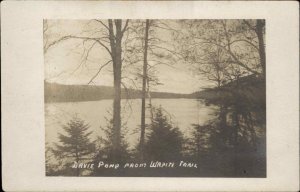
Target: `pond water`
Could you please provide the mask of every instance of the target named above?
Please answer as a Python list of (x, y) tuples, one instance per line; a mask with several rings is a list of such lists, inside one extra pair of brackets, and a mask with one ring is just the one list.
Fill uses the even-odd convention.
[[(46, 138), (46, 142), (50, 144), (58, 141), (58, 133), (64, 133), (63, 126), (72, 119), (72, 117), (76, 115), (90, 125), (90, 128), (93, 133), (90, 139), (95, 139), (97, 135), (100, 136), (104, 136), (100, 127), (104, 127), (108, 124), (106, 119), (111, 119), (113, 100), (100, 100), (98, 101), (77, 102), (55, 103), (45, 103), (45, 118)], [(180, 129), (184, 135), (184, 136), (188, 138), (192, 129), (192, 124), (203, 124), (207, 121), (213, 118), (216, 107), (212, 106), (206, 106), (203, 101), (194, 99), (152, 99), (151, 102), (154, 107), (162, 107), (165, 113), (172, 123)], [(125, 126), (125, 138), (130, 147), (134, 147), (138, 141), (140, 132), (139, 130), (141, 115), (141, 99), (133, 99), (129, 100), (122, 100), (122, 122)], [(146, 115), (146, 123), (150, 123), (150, 112), (147, 108)]]

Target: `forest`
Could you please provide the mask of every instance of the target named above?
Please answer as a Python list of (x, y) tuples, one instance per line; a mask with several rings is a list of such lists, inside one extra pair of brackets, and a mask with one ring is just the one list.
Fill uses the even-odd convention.
[[(114, 93), (113, 87), (108, 86), (86, 85), (65, 85), (53, 83), (49, 83), (45, 81), (44, 85), (44, 89), (45, 97), (44, 99), (46, 103), (50, 102), (69, 102), (74, 101), (72, 102), (85, 101), (92, 101), (106, 99), (113, 99)], [(191, 94), (185, 94), (165, 92), (154, 92), (150, 92), (151, 98), (196, 98), (196, 96)], [(133, 99), (142, 97), (142, 90), (127, 88), (129, 89), (121, 88), (121, 99)]]
[[(58, 33), (56, 24), (60, 20), (44, 20), (44, 51), (45, 59), (54, 50), (68, 42), (75, 43), (70, 48), (80, 47), (81, 60), (78, 67), (72, 70), (68, 69), (51, 77), (46, 77), (45, 81), (49, 82), (53, 79), (62, 77), (67, 72), (76, 73), (91, 60), (96, 60), (90, 69), (85, 84), (79, 86), (97, 85), (97, 79), (104, 75), (106, 68), (112, 79), (111, 87), (102, 87), (103, 91), (85, 91), (84, 87), (79, 94), (88, 94), (91, 101), (108, 96), (112, 101), (110, 116), (106, 118), (105, 126), (91, 128), (90, 122), (76, 115), (69, 119), (62, 126), (63, 131), (58, 133), (58, 142), (52, 143), (46, 142), (45, 158), (46, 176), (93, 176), (152, 177), (266, 177), (266, 83), (265, 20), (246, 20), (242, 19), (228, 20), (155, 20), (150, 19), (140, 20), (131, 20), (113, 19), (101, 20), (96, 19), (80, 21), (84, 30), (76, 33)], [(154, 90), (161, 84), (161, 78), (168, 78), (168, 68), (179, 65), (200, 81), (189, 83), (198, 83), (199, 91), (187, 93), (181, 93), (179, 85), (177, 94), (172, 94), (168, 91), (164, 91), (167, 98), (189, 98), (216, 108), (212, 118), (204, 123), (190, 123), (190, 135), (186, 135), (183, 128), (173, 123), (169, 116), (170, 111), (166, 111), (162, 105), (153, 104), (154, 99), (165, 97)], [(134, 147), (130, 146), (126, 136), (126, 126), (123, 114), (122, 100), (129, 100), (133, 98), (138, 99), (140, 103), (139, 107), (140, 117), (136, 130), (139, 136)], [(98, 165), (100, 161), (120, 165), (118, 169), (82, 168), (73, 165), (78, 163)], [(175, 162), (176, 166), (155, 168), (143, 165), (149, 165), (155, 162)], [(59, 94), (61, 91), (45, 90), (45, 101), (52, 94)], [(94, 129), (101, 129), (103, 134), (95, 138), (91, 137)], [(126, 163), (136, 164), (139, 168), (123, 168)], [(74, 91), (68, 95), (60, 94), (67, 100), (78, 92)], [(191, 167), (179, 166), (183, 162), (189, 162)], [(180, 99), (175, 106), (180, 109)], [(164, 66), (165, 71), (159, 70)], [(170, 84), (175, 80), (169, 79)]]

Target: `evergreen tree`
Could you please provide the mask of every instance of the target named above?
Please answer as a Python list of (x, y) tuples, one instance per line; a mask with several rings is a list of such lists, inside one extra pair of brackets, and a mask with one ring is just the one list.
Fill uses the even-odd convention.
[[(60, 143), (55, 143), (55, 148), (53, 151), (56, 156), (66, 158), (65, 169), (61, 171), (68, 174), (71, 167), (71, 163), (73, 164), (74, 162), (78, 163), (82, 163), (90, 161), (95, 150), (95, 145), (90, 141), (89, 137), (93, 132), (88, 132), (89, 126), (82, 120), (76, 117), (75, 117), (66, 124), (63, 128), (66, 133), (66, 135), (59, 133), (59, 139)], [(80, 176), (80, 169), (76, 166), (76, 176)], [(73, 171), (70, 171), (74, 175)]]
[[(101, 136), (97, 138), (97, 156), (96, 158), (100, 160), (107, 160), (111, 162), (115, 161), (119, 163), (127, 160), (131, 157), (128, 151), (128, 144), (124, 139), (124, 131), (121, 132), (121, 140), (120, 147), (118, 151), (118, 153), (119, 159), (113, 159), (113, 139), (114, 135), (113, 122), (112, 120), (106, 119), (107, 123), (106, 127), (101, 127), (101, 129), (104, 133), (104, 137), (101, 137)], [(123, 130), (126, 127), (122, 127)]]
[[(113, 121), (106, 118), (107, 124), (105, 127), (100, 127), (103, 132), (103, 136), (98, 136), (96, 142), (96, 154), (93, 160), (94, 164), (98, 164), (100, 161), (104, 161), (110, 163), (115, 163), (120, 164), (131, 161), (131, 155), (128, 148), (129, 146), (127, 142), (125, 141), (124, 136), (124, 131), (126, 127), (122, 126), (120, 146), (117, 152), (118, 152), (118, 159), (114, 158), (114, 149), (113, 138), (114, 136)], [(107, 175), (114, 176), (123, 174), (121, 170), (115, 169), (117, 170), (109, 169), (94, 169), (92, 175), (96, 176)]]
[(191, 137), (189, 141), (188, 142), (188, 148), (190, 152), (189, 155), (194, 157), (196, 159), (194, 160), (198, 160), (202, 157), (200, 156), (211, 150), (212, 142), (211, 144), (210, 138), (211, 140), (211, 135), (213, 131), (214, 127), (208, 124), (209, 125), (202, 125), (204, 126), (193, 124), (193, 129), (191, 133)]
[(53, 157), (53, 152), (52, 154), (53, 149), (50, 147), (48, 142), (46, 142), (45, 149), (45, 161), (46, 175), (49, 176), (54, 175), (55, 171), (55, 166), (53, 162), (51, 162), (51, 161)]
[(148, 160), (154, 160), (165, 161), (176, 160), (180, 159), (182, 155), (183, 143), (183, 136), (177, 127), (173, 127), (168, 118), (164, 115), (161, 107), (156, 110), (152, 122), (150, 126), (150, 133), (148, 136), (148, 140), (145, 144), (145, 155)]

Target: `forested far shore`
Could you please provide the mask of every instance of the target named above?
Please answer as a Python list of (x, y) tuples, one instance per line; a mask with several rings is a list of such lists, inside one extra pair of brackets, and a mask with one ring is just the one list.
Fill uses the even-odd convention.
[[(50, 83), (46, 81), (44, 83), (45, 103), (58, 102), (66, 102), (89, 101), (95, 101), (105, 99), (113, 99), (114, 95), (114, 88), (109, 86), (85, 85), (67, 85), (55, 83)], [(168, 92), (150, 92), (151, 98), (197, 98), (191, 94), (170, 93)], [(140, 90), (132, 89), (126, 89), (122, 88), (121, 93), (121, 99), (137, 99), (142, 97), (142, 93)]]
[[(87, 85), (67, 85), (55, 83), (50, 83), (46, 81), (44, 83), (45, 103), (60, 102), (67, 102), (90, 101), (95, 101), (105, 99), (113, 99), (114, 93), (114, 88), (109, 86)], [(219, 97), (217, 93), (221, 89), (213, 88), (208, 88), (201, 91), (194, 92), (189, 94), (176, 93), (164, 92), (150, 92), (151, 98), (166, 98), (170, 99), (175, 98), (206, 99), (213, 100)], [(242, 77), (239, 80), (240, 84), (244, 84), (248, 88), (255, 89), (259, 93), (263, 94), (261, 98), (263, 100), (265, 95), (264, 90), (264, 80), (253, 75)], [(142, 93), (140, 90), (132, 89), (124, 89), (124, 87), (121, 91), (121, 99), (138, 99), (142, 97)], [(222, 94), (226, 94), (227, 90), (233, 88), (236, 81), (232, 81), (225, 84), (221, 87)]]

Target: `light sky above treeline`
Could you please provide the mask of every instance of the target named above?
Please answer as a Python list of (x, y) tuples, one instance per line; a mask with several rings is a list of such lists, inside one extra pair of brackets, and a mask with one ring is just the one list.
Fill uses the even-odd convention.
[[(85, 60), (85, 52), (93, 43), (92, 41), (84, 43), (79, 39), (68, 39), (70, 40), (63, 41), (48, 49), (44, 56), (45, 70), (45, 81), (63, 84), (78, 85), (86, 85), (97, 72), (99, 67), (111, 59), (101, 45), (95, 44), (89, 53), (89, 55), (86, 62), (82, 62)], [(203, 78), (196, 75), (186, 63), (180, 62), (174, 62), (171, 67), (166, 65), (156, 65), (157, 76), (161, 85), (151, 86), (152, 91), (181, 93), (190, 93), (201, 90), (203, 88), (212, 86), (211, 84)], [(97, 36), (97, 29), (104, 27), (91, 20), (47, 20), (48, 27), (44, 37), (50, 43), (65, 35), (88, 36)], [(109, 66), (105, 67), (90, 85), (98, 85), (113, 86), (112, 63)], [(171, 32), (162, 29), (155, 32), (159, 37), (165, 41), (172, 41), (171, 36)], [(128, 75), (131, 69), (130, 68), (124, 71), (124, 76)], [(129, 87), (136, 88), (130, 84), (130, 81), (125, 81)], [(137, 88), (141, 86), (140, 80), (136, 84)], [(178, 30), (180, 30), (179, 25), (172, 26)]]

